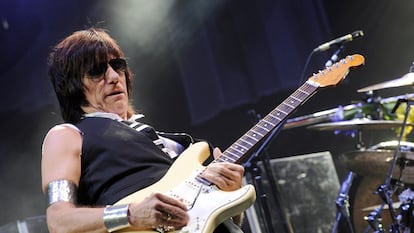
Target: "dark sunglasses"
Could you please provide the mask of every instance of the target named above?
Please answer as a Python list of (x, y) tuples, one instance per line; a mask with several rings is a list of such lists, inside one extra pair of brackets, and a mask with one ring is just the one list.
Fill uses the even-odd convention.
[(88, 71), (88, 76), (93, 79), (96, 78), (98, 78), (102, 76), (106, 73), (108, 67), (107, 64), (109, 64), (112, 68), (113, 70), (117, 72), (126, 70), (127, 64), (126, 60), (122, 58), (116, 58), (110, 60), (106, 63), (102, 63), (96, 64)]

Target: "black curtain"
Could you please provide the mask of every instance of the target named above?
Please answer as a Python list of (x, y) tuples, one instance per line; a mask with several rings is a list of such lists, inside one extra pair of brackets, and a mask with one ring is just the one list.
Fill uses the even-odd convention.
[[(181, 27), (186, 29), (185, 33), (171, 34), (171, 42), (175, 57), (179, 65), (180, 77), (184, 88), (189, 109), (191, 122), (196, 125), (213, 117), (223, 110), (228, 110), (238, 106), (256, 101), (261, 97), (298, 87), (303, 79), (301, 75), (307, 56), (317, 44), (329, 38), (329, 23), (326, 16), (323, 1), (275, 1), (271, 0), (255, 1), (240, 0), (242, 1), (221, 1), (217, 3), (216, 10), (207, 16), (200, 1), (194, 1), (175, 4), (172, 27)], [(321, 67), (312, 67), (313, 70)]]

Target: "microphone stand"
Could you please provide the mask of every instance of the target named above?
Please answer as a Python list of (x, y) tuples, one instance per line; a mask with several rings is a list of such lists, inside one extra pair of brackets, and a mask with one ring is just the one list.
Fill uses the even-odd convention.
[(338, 56), (342, 51), (344, 49), (344, 45), (342, 43), (339, 47), (331, 57), (325, 64), (325, 67), (329, 67), (336, 62), (337, 62), (339, 57)]
[(351, 171), (350, 171), (344, 180), (340, 189), (336, 202), (337, 211), (336, 218), (332, 231), (332, 233), (336, 233), (337, 231), (338, 225), (342, 217), (344, 217), (347, 221), (348, 226), (349, 230), (350, 233), (354, 233), (354, 230), (350, 219), (349, 206), (349, 195), (348, 195), (350, 187), (351, 187), (353, 179), (355, 175), (356, 174)]
[[(336, 233), (337, 231), (338, 225), (342, 217), (344, 217), (349, 227), (349, 232), (352, 233), (354, 232), (352, 224), (350, 219), (349, 208), (349, 198), (348, 193), (353, 179), (355, 175), (353, 172), (349, 172), (347, 176), (343, 182), (337, 198), (336, 203), (337, 210), (336, 219), (332, 229), (332, 233)], [(329, 60), (325, 63), (325, 67), (329, 67), (337, 61), (340, 53), (344, 50), (344, 46), (342, 42), (339, 47), (333, 54)], [(362, 142), (360, 132), (358, 132), (358, 147), (364, 147)]]
[[(286, 120), (282, 121), (284, 122), (280, 122), (279, 126), (275, 127), (265, 139), (256, 151), (250, 157), (244, 164), (246, 168), (252, 172), (253, 176), (253, 180), (257, 189), (258, 194), (259, 198), (259, 206), (261, 206), (263, 211), (261, 215), (268, 233), (272, 233), (276, 231), (273, 229), (269, 207), (266, 194), (263, 188), (263, 185), (261, 173), (261, 169), (257, 166), (258, 158), (260, 157), (266, 174), (269, 181), (270, 187), (274, 196), (274, 200), (277, 207), (276, 210), (282, 222), (284, 232), (290, 233), (294, 232), (291, 224), (288, 218), (288, 214), (285, 213), (285, 209), (280, 203), (280, 189), (277, 184), (275, 179), (274, 174), (271, 169), (268, 153), (265, 149), (273, 137), (278, 133), (279, 133)], [(255, 121), (257, 121), (261, 118), (259, 114), (256, 114), (254, 110), (250, 110), (248, 113), (253, 116)]]

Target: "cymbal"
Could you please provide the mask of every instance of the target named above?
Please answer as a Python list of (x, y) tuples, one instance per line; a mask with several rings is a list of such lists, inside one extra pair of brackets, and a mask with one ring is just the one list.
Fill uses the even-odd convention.
[(310, 125), (330, 121), (334, 119), (352, 118), (359, 110), (359, 109), (363, 108), (362, 103), (361, 105), (355, 104), (352, 104), (343, 106), (314, 113), (306, 115), (288, 119), (284, 125), (283, 129), (287, 129)]
[[(296, 117), (288, 119), (284, 125), (282, 129), (289, 129), (317, 124), (322, 123), (331, 122), (341, 120), (349, 120), (355, 118), (355, 115), (362, 111), (365, 115), (375, 114), (378, 109), (377, 102), (373, 101), (374, 102), (363, 102), (341, 106), (334, 108), (301, 116)], [(394, 96), (385, 98), (381, 98), (378, 103), (382, 106), (387, 110), (391, 110), (399, 99), (414, 99), (414, 94), (406, 94), (404, 95)]]
[(313, 125), (307, 127), (308, 129), (321, 130), (319, 131), (328, 130), (372, 130), (391, 129), (403, 126), (401, 121), (381, 120), (372, 120), (365, 118), (358, 118), (350, 120), (346, 121), (332, 122), (328, 123), (324, 123)]
[[(385, 178), (388, 174), (390, 169), (394, 154), (394, 150), (358, 150), (346, 153), (343, 155), (344, 161), (347, 167), (352, 171), (360, 175), (367, 176), (381, 176)], [(400, 159), (405, 159), (410, 162), (403, 170), (402, 177), (402, 181), (407, 183), (414, 184), (414, 166), (411, 165), (414, 161), (414, 152), (398, 152), (398, 160), (393, 172), (393, 178), (398, 178), (401, 170), (399, 163)]]
[(414, 84), (414, 73), (408, 73), (406, 74), (400, 78), (384, 82), (369, 86), (358, 90), (358, 92), (365, 92), (383, 89), (391, 88), (395, 87), (410, 86)]

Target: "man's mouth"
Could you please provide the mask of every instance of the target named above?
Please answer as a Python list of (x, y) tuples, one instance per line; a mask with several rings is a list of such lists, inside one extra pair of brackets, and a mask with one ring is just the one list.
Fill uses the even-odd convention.
[(108, 95), (108, 97), (111, 96), (120, 95), (118, 94), (123, 94), (123, 92), (121, 91), (115, 91), (117, 92), (113, 92)]

